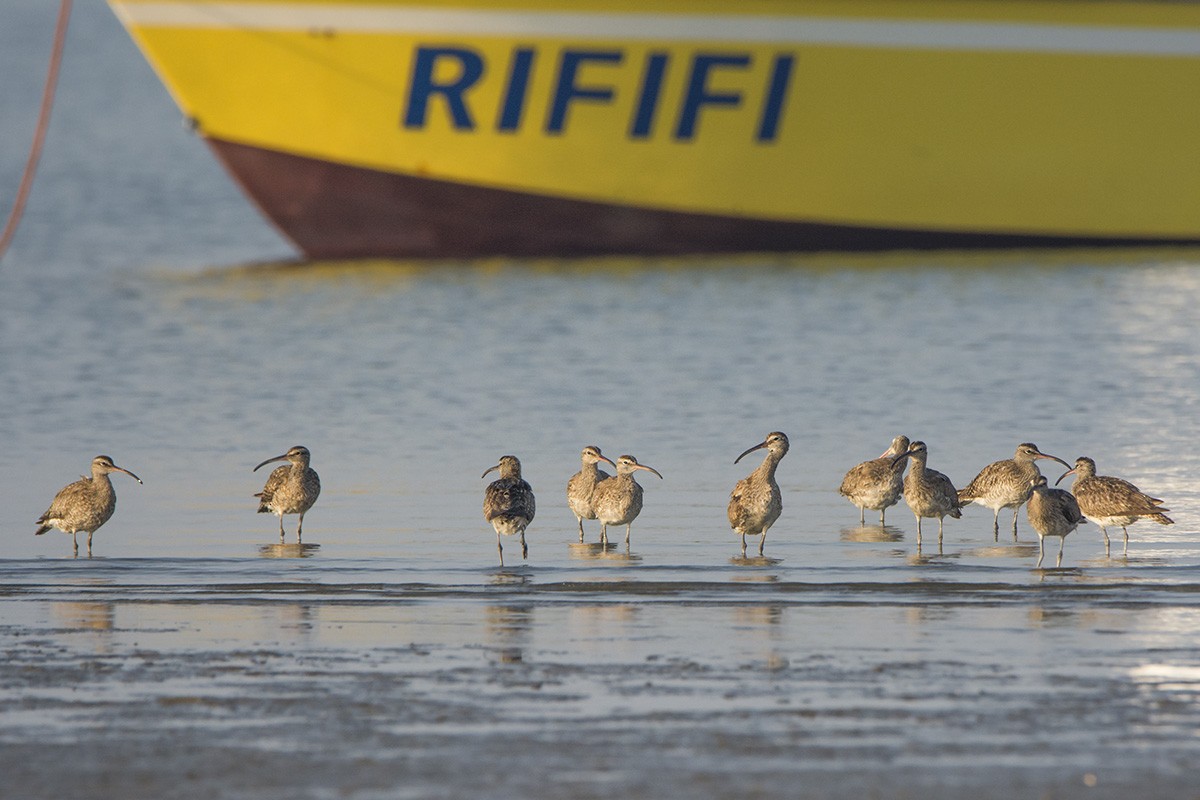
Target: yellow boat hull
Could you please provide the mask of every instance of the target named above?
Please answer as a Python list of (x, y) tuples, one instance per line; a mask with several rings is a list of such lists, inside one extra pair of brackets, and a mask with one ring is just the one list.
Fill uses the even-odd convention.
[(785, 0), (733, 3), (680, 0), (470, 1), (420, 5), (394, 0), (108, 0), (189, 118), (267, 215), (311, 257), (528, 255), (1013, 246), (1200, 242), (1200, 7), (1186, 3), (972, 0)]

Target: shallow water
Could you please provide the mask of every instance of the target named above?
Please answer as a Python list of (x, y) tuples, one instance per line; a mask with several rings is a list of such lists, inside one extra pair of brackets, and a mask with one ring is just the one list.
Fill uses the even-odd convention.
[[(105, 7), (79, 3), (44, 168), (24, 225), (0, 276), (0, 761), (7, 791), (21, 797), (790, 796), (1196, 797), (1200, 718), (1200, 517), (1197, 513), (1200, 253), (1180, 250), (458, 263), (289, 264), (290, 253), (179, 123), (177, 112)], [(913, 518), (902, 505), (868, 527), (835, 491), (846, 469), (881, 452), (898, 432), (928, 442), (931, 464), (960, 484), (1025, 440), (1069, 461), (1082, 454), (1166, 500), (1176, 525), (1135, 524), (1126, 558), (1117, 532), (1111, 559), (1091, 524), (1068, 537), (1062, 569), (1036, 570), (1037, 543), (1022, 515), (1018, 542), (974, 506), (917, 550)], [(580, 544), (563, 492), (585, 443), (655, 466), (629, 548)], [(44, 3), (19, 0), (0, 13), (0, 61), (15, 78), (0, 100), (0, 187), (16, 186), (52, 19)], [(788, 432), (793, 448), (778, 470), (786, 507), (760, 558), (742, 560), (723, 515), (730, 488), (753, 467), (732, 459), (773, 429)], [(100, 452), (142, 476), (145, 486), (114, 474), (119, 510), (95, 536), (93, 558), (72, 559), (67, 535), (33, 536), (33, 519)], [(305, 521), (305, 546), (278, 543), (276, 518), (252, 513), (265, 475), (251, 467), (299, 442), (310, 448), (324, 491)], [(508, 451), (519, 455), (539, 500), (526, 564), (510, 542), (503, 570), (481, 511), (483, 471)]]

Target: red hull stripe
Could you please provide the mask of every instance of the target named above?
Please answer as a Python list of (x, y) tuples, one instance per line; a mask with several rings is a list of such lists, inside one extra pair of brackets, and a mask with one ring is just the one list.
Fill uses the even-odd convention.
[(209, 138), (210, 146), (265, 214), (310, 259), (340, 259), (376, 257), (459, 258), (502, 256), (676, 255), (709, 253), (921, 250), (1197, 244), (1194, 240), (1082, 237), (896, 229), (768, 220), (680, 212), (569, 199), (461, 184), (347, 166)]

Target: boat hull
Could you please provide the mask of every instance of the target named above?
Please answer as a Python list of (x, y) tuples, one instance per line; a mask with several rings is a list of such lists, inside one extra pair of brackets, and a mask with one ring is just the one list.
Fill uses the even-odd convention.
[(683, 213), (557, 198), (427, 179), (354, 167), (211, 139), (210, 146), (268, 218), (310, 259), (347, 259), (386, 256), (428, 258), (468, 258), (500, 255), (543, 257), (623, 254), (638, 255), (670, 255), (748, 252), (878, 251), (899, 250), (1042, 248), (1147, 244), (1148, 240), (874, 228)]
[(835, 3), (804, 0), (739, 4), (594, 0), (552, 4), (467, 0), (437, 8), (390, 0), (271, 0), (109, 0), (189, 118), (251, 197), (304, 254), (312, 258), (525, 256), (1120, 245), (1200, 242), (1200, 103), (1200, 8), (1180, 3), (909, 1)]

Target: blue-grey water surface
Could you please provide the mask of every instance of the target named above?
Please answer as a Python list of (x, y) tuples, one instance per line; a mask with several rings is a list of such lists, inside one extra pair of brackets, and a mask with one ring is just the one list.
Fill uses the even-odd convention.
[[(300, 265), (192, 134), (124, 32), (101, 2), (78, 3), (43, 168), (20, 234), (0, 269), (0, 796), (29, 798), (756, 797), (1200, 797), (1200, 413), (1200, 252), (1176, 250), (800, 256)], [(899, 432), (929, 443), (930, 464), (960, 485), (1025, 440), (1069, 461), (1082, 454), (1167, 501), (1176, 525), (1135, 524), (1126, 558), (1117, 532), (1111, 559), (1094, 524), (1068, 536), (1062, 569), (1036, 570), (1037, 542), (1022, 514), (1019, 542), (974, 506), (946, 524), (945, 548), (915, 546), (915, 523), (903, 503), (866, 528), (836, 489), (847, 468), (881, 453)], [(0, 198), (15, 189), (33, 124), (53, 22), (53, 3), (15, 0), (0, 9)], [(584, 444), (654, 466), (629, 549), (578, 543), (563, 491)], [(778, 470), (786, 507), (760, 559), (741, 560), (724, 515), (730, 489), (758, 460), (732, 460), (773, 430), (788, 432), (793, 448)], [(114, 475), (118, 512), (95, 536), (94, 557), (73, 559), (68, 535), (33, 536), (35, 517), (102, 452), (146, 481)], [(250, 468), (294, 444), (309, 446), (324, 490), (305, 520), (305, 546), (279, 545), (275, 517), (253, 513), (265, 473)], [(511, 542), (503, 570), (480, 510), (485, 471), (505, 452), (519, 455), (539, 500), (525, 564)]]

